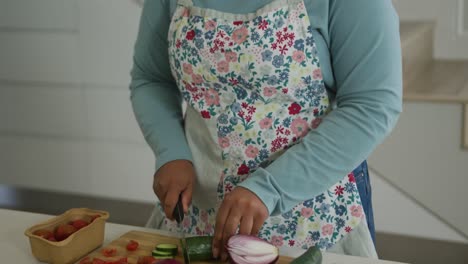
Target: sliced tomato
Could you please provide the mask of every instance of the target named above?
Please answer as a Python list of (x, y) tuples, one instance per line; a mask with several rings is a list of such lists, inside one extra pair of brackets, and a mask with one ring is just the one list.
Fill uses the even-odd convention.
[(54, 237), (54, 236), (53, 232), (52, 232), (48, 230), (40, 229), (41, 230), (37, 230), (32, 234), (40, 237), (41, 237), (45, 239), (50, 239), (48, 238)]
[(126, 249), (129, 251), (134, 251), (139, 247), (139, 243), (138, 242), (134, 240), (130, 240), (126, 246)]
[(103, 256), (108, 257), (112, 257), (116, 255), (117, 253), (117, 249), (113, 248), (103, 248), (101, 252)]
[(77, 220), (75, 220), (71, 222), (71, 226), (72, 225), (78, 230), (88, 225), (89, 223), (83, 220), (79, 219)]
[(98, 258), (93, 258), (92, 264), (107, 264), (106, 261), (103, 260)]

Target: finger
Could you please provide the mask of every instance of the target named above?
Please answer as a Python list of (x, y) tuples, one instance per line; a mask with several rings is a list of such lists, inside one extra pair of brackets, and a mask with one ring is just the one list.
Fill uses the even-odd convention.
[(235, 234), (240, 223), (241, 217), (242, 217), (241, 212), (241, 211), (237, 209), (236, 210), (234, 206), (230, 211), (229, 215), (226, 220), (224, 227), (222, 243), (221, 242), (222, 247), (222, 251), (221, 258), (222, 262), (227, 260), (227, 256), (226, 245), (229, 238)]
[(242, 216), (240, 223), (239, 233), (245, 235), (251, 235), (252, 233), (253, 223), (254, 221), (252, 216), (250, 215), (244, 215), (246, 216)]
[(222, 241), (223, 237), (224, 225), (229, 214), (230, 208), (228, 204), (225, 199), (221, 205), (218, 211), (216, 219), (215, 229), (212, 248), (213, 256), (214, 258), (218, 258), (218, 257), (220, 253), (220, 249), (222, 249)]
[(174, 209), (178, 201), (179, 196), (180, 192), (175, 189), (169, 189), (164, 200), (164, 210), (167, 218), (171, 220), (173, 220), (173, 215)]
[(184, 213), (188, 213), (188, 209), (191, 203), (193, 191), (192, 184), (189, 184), (186, 189), (182, 192), (182, 201), (183, 209)]
[(264, 223), (264, 220), (260, 217), (255, 217), (254, 221), (253, 219), (253, 224), (251, 232), (252, 235), (258, 235), (258, 234)]

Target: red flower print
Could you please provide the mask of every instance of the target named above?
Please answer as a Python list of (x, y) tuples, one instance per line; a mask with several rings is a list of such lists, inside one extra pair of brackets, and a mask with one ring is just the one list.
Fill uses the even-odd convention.
[(344, 188), (340, 185), (336, 187), (335, 190), (335, 194), (339, 196), (343, 194), (344, 190)]
[(243, 21), (235, 21), (232, 23), (236, 26), (242, 25), (243, 23)]
[(235, 43), (240, 44), (241, 44), (247, 39), (248, 35), (249, 32), (247, 28), (243, 27), (240, 28), (235, 30), (232, 34), (232, 38)]
[(227, 185), (226, 183), (225, 189), (225, 193), (228, 193), (232, 191), (233, 187), (232, 185), (228, 183)]
[(238, 170), (237, 174), (240, 175), (245, 175), (249, 173), (250, 169), (246, 164), (242, 164), (238, 169)]
[(313, 129), (317, 129), (318, 128), (322, 121), (322, 120), (321, 118), (317, 118), (313, 120), (312, 123), (312, 127)]
[(293, 103), (288, 107), (289, 113), (290, 115), (294, 115), (299, 114), (301, 110), (301, 106), (298, 104), (294, 102), (295, 103)]
[(217, 91), (213, 89), (209, 89), (204, 92), (204, 98), (208, 106), (219, 105), (219, 95)]
[(264, 20), (263, 20), (259, 23), (258, 28), (262, 30), (263, 30), (267, 29), (268, 25), (268, 21)]
[(206, 119), (210, 119), (211, 117), (210, 113), (208, 111), (205, 110), (201, 111), (201, 113), (202, 117)]
[(318, 109), (314, 109), (313, 112), (314, 116), (317, 116), (319, 114), (319, 110)]
[(180, 40), (181, 39), (177, 39), (176, 44), (176, 48), (180, 49), (179, 48), (181, 47), (182, 43)]
[(272, 49), (275, 50), (277, 49), (277, 43), (272, 43), (271, 46)]
[(193, 30), (189, 31), (186, 33), (186, 39), (189, 40), (193, 40), (195, 37), (195, 31)]
[(239, 117), (243, 118), (245, 114), (245, 112), (241, 110), (241, 111), (238, 112)]
[(277, 135), (284, 134), (284, 127), (280, 126), (276, 129), (276, 133)]
[(247, 108), (249, 105), (245, 102), (244, 102), (241, 104), (243, 108)]
[(249, 114), (254, 114), (256, 110), (257, 109), (253, 106), (249, 106), (247, 109)]
[(187, 63), (183, 63), (183, 71), (187, 74), (191, 75), (193, 73), (193, 69), (191, 64)]
[(346, 226), (345, 229), (346, 232), (348, 233), (352, 231), (352, 228), (348, 226)]
[(280, 47), (280, 51), (282, 55), (285, 55), (288, 50), (288, 49), (287, 45), (282, 45), (284, 46)]
[(246, 116), (245, 120), (248, 122), (250, 122), (252, 118), (252, 117), (253, 116), (250, 115)]
[(237, 80), (233, 78), (229, 79), (229, 82), (232, 83), (230, 84), (234, 86), (238, 84), (238, 80)]
[(294, 240), (289, 240), (288, 245), (292, 247), (293, 245), (294, 247), (295, 241)]
[(355, 182), (355, 177), (353, 172), (352, 171), (349, 175), (348, 173), (348, 178), (350, 182)]
[(282, 89), (283, 94), (287, 94), (288, 92), (288, 88), (283, 88), (285, 89)]
[(289, 136), (291, 133), (291, 131), (289, 130), (285, 130), (284, 134)]

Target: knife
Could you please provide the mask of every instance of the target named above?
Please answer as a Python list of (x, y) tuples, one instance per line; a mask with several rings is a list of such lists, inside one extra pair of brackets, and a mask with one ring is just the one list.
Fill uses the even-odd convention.
[(188, 253), (187, 255), (188, 250), (188, 246), (186, 242), (185, 233), (182, 226), (182, 222), (184, 218), (184, 215), (182, 201), (182, 195), (180, 194), (175, 208), (174, 209), (173, 213), (173, 217), (176, 221), (178, 226), (178, 231), (183, 254), (184, 256), (184, 263), (186, 264), (190, 264), (190, 259)]

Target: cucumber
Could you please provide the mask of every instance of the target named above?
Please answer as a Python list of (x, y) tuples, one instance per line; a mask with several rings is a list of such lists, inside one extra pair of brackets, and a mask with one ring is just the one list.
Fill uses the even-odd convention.
[(175, 256), (178, 252), (178, 246), (174, 244), (158, 244), (155, 249), (156, 250), (160, 252), (168, 252)]
[(322, 254), (320, 250), (316, 247), (315, 246), (310, 248), (307, 251), (297, 258), (293, 260), (290, 264), (321, 264), (322, 262)]
[(185, 246), (182, 240), (181, 243), (184, 255), (184, 259), (188, 260), (187, 257), (192, 261), (207, 261), (213, 259), (212, 250), (212, 246), (213, 236), (199, 236), (195, 237), (189, 237), (185, 239)]
[(170, 252), (168, 252), (160, 251), (156, 249), (152, 251), (152, 256), (159, 258), (162, 257), (168, 257), (173, 258), (175, 255)]

